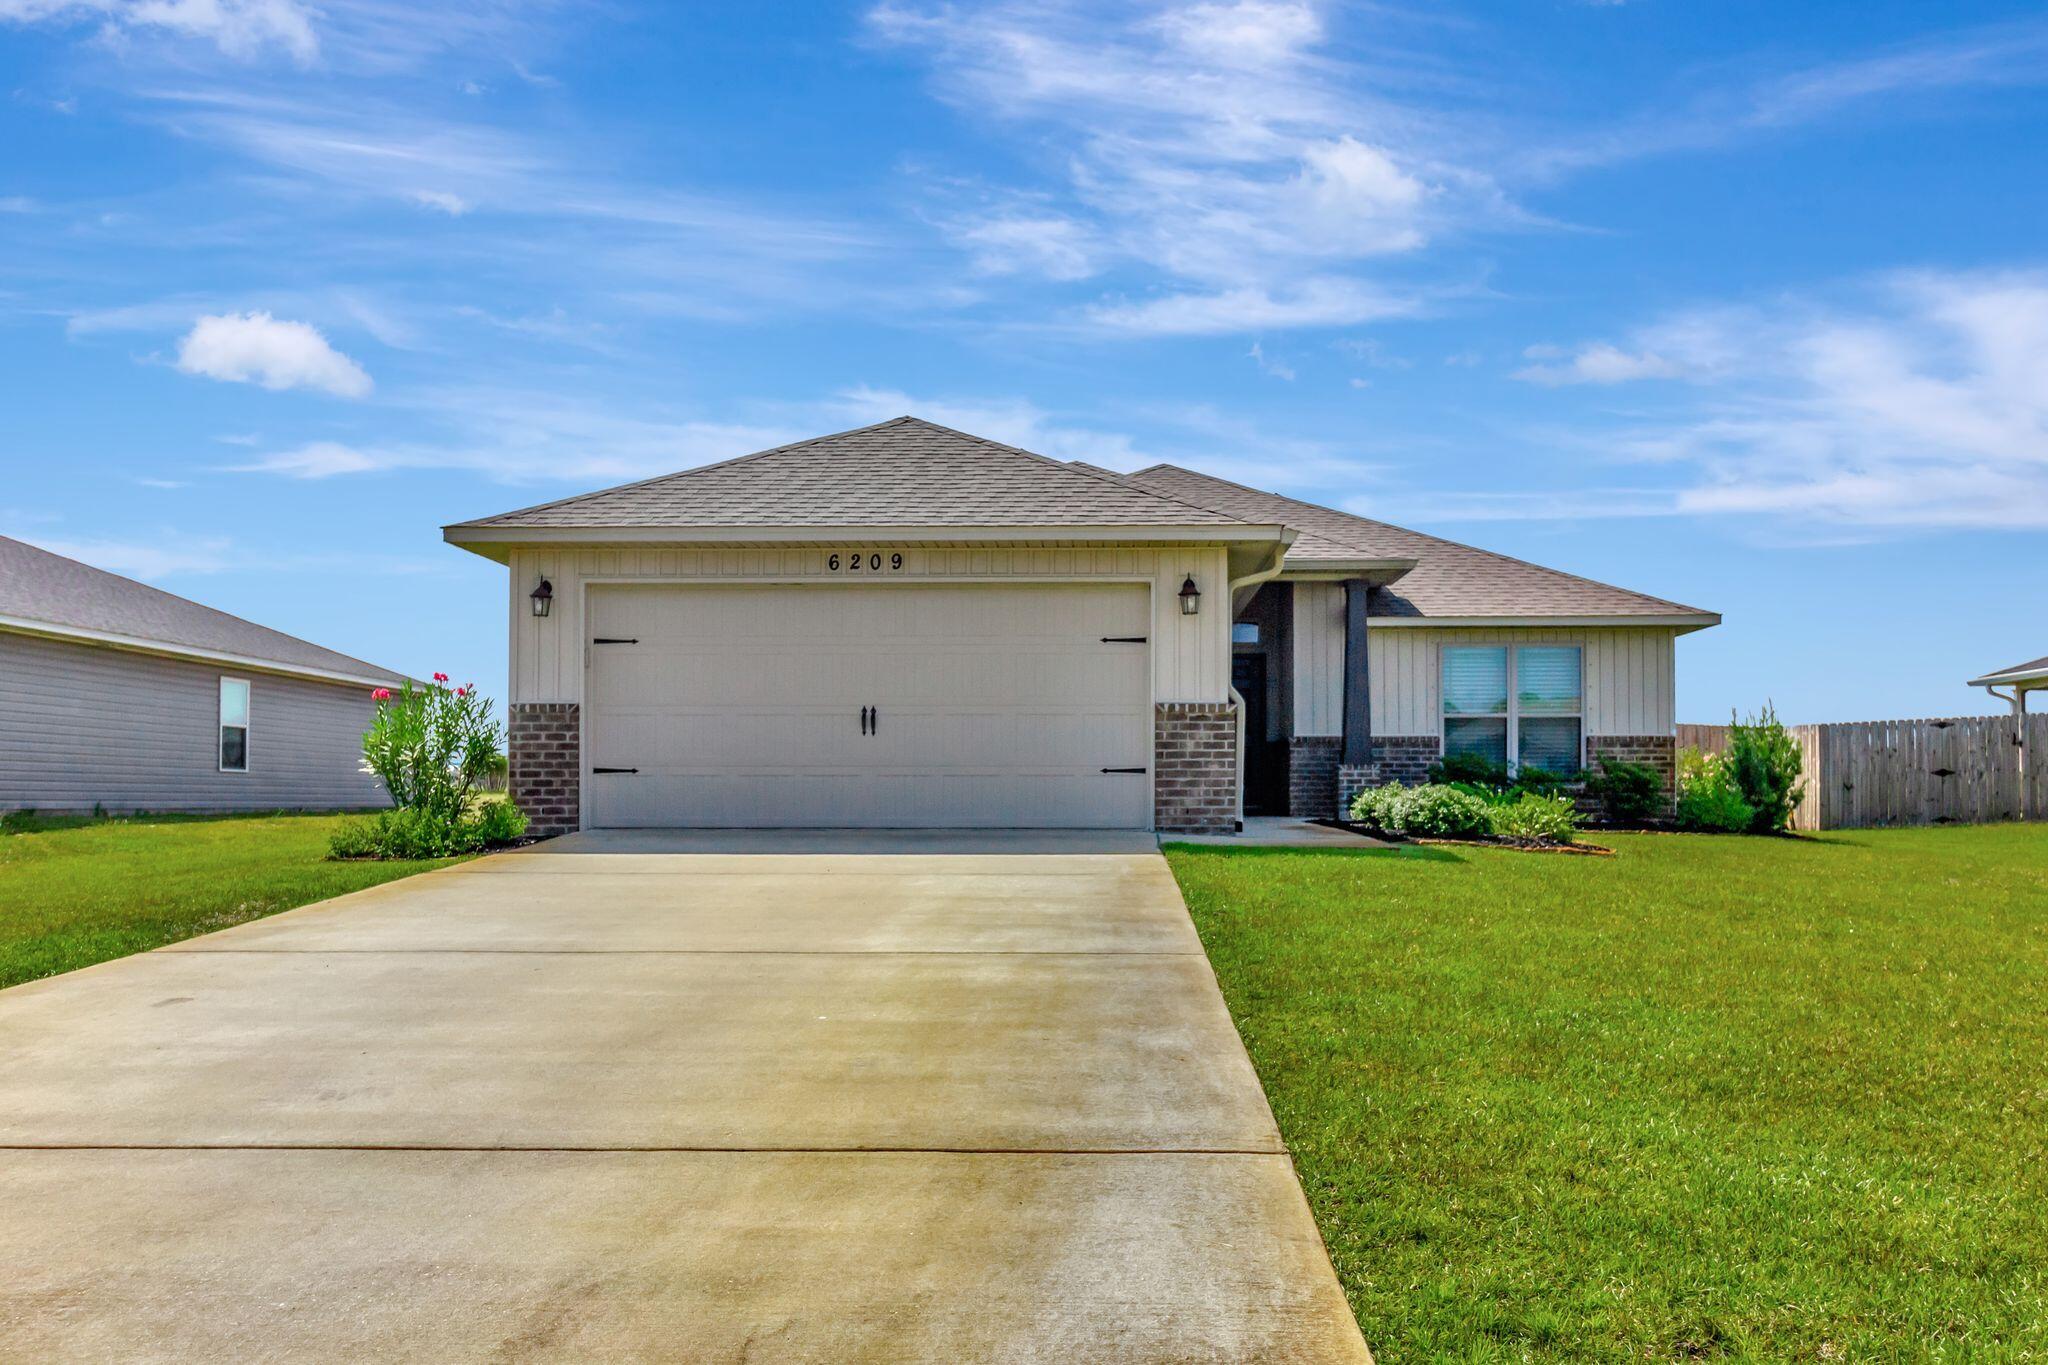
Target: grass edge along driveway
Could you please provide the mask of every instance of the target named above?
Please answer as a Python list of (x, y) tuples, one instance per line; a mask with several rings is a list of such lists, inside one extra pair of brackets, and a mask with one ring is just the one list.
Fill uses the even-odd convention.
[(1834, 833), (1798, 841), (1658, 835), (1615, 836), (1612, 860), (1436, 848), (1334, 852), (1168, 847), (1170, 859), (1276, 1114), (1348, 1295), (1380, 1360), (2048, 1360), (2048, 890), (2048, 826), (1985, 826)]
[(225, 816), (142, 816), (107, 819), (14, 817), (0, 836), (0, 987), (10, 986), (160, 946), (458, 861), (327, 862), (327, 839), (342, 815), (293, 813)]

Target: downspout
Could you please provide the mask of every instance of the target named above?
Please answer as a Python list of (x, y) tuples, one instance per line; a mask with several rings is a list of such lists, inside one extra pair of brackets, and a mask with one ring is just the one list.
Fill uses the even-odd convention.
[[(1232, 683), (1227, 689), (1235, 714), (1235, 826), (1241, 832), (1244, 825), (1244, 783), (1246, 740), (1246, 709), (1244, 699)], [(1229, 625), (1234, 625), (1237, 612), (1255, 595), (1260, 585), (1277, 577), (1284, 567), (1287, 543), (1283, 542), (1276, 547), (1271, 565), (1252, 574), (1229, 581), (1228, 594), (1231, 604)], [(1227, 647), (1226, 661), (1234, 655), (1234, 645)]]

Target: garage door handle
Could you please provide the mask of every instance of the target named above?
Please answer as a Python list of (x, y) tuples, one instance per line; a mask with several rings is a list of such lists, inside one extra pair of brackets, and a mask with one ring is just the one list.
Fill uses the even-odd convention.
[(637, 767), (616, 767), (594, 766), (592, 770), (593, 774), (637, 774)]
[(634, 644), (639, 643), (638, 638), (602, 637), (595, 637), (592, 644)]
[(879, 733), (879, 705), (870, 707), (869, 731), (871, 735)]
[(1149, 638), (1145, 636), (1107, 636), (1099, 638), (1101, 643), (1146, 643)]
[(864, 736), (868, 733), (870, 714), (870, 708), (864, 705), (861, 710), (861, 731)]
[(1148, 770), (1144, 767), (1104, 767), (1100, 771), (1105, 774), (1145, 774)]

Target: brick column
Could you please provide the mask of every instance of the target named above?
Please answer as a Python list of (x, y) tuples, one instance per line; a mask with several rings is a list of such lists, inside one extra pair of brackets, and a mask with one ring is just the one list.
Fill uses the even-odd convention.
[(1342, 738), (1335, 736), (1293, 736), (1289, 742), (1289, 815), (1302, 818), (1326, 819), (1339, 810), (1338, 769), (1342, 746)]
[(1236, 716), (1233, 704), (1225, 703), (1161, 703), (1156, 706), (1154, 779), (1155, 797), (1155, 828), (1162, 832), (1191, 833), (1234, 833), (1236, 828)]
[(577, 703), (515, 703), (508, 708), (509, 792), (512, 801), (528, 816), (530, 835), (553, 835), (572, 832), (580, 827), (580, 707)]

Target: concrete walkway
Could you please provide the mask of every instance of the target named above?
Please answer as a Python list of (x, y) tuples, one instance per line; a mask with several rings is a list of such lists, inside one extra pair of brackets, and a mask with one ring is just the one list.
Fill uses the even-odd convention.
[(392, 884), (0, 995), (0, 1358), (1321, 1361), (1369, 1360), (1164, 860), (1117, 835), (1022, 836), (748, 836), (759, 851), (716, 852), (721, 836), (579, 836)]

